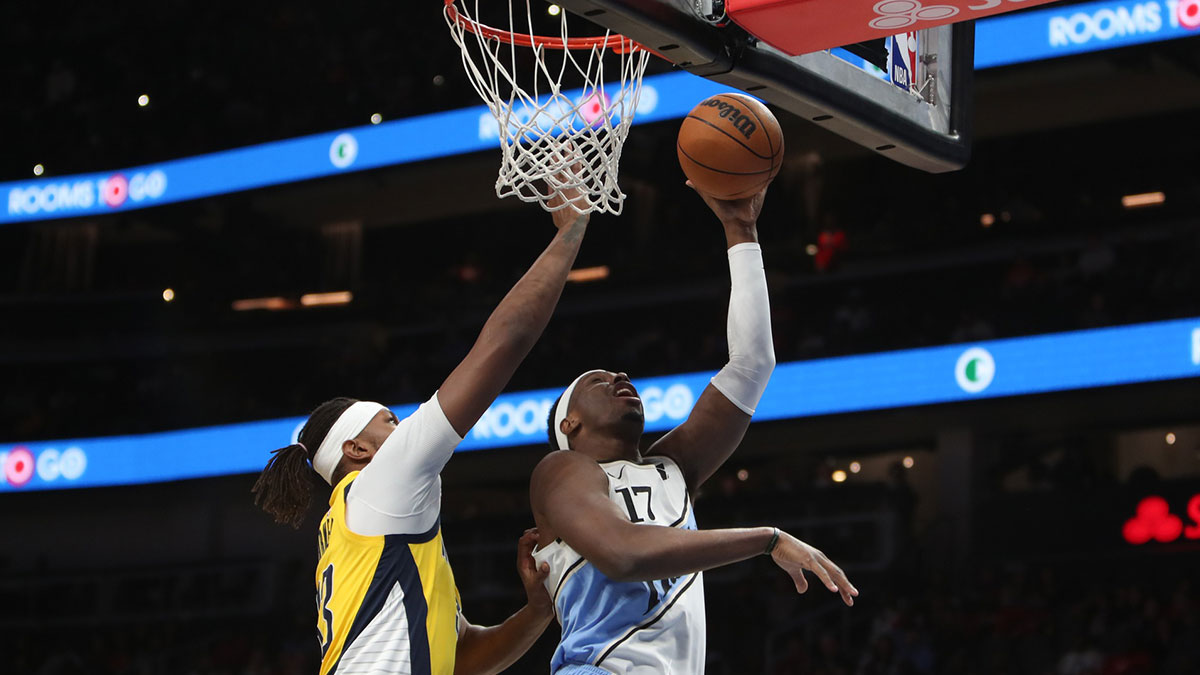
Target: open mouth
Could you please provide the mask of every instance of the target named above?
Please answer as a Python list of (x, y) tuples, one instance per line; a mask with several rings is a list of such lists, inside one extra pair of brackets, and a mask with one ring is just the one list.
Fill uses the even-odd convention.
[(614, 390), (614, 396), (622, 398), (631, 398), (640, 400), (635, 388), (629, 383), (620, 383)]

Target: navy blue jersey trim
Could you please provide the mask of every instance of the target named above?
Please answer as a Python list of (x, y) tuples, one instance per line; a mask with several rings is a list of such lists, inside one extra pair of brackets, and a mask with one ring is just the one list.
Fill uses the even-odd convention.
[(432, 540), (440, 531), (440, 513), (431, 528), (425, 532), (413, 534), (391, 534), (385, 535), (387, 543), (394, 541), (403, 542), (406, 544), (415, 544), (426, 543)]
[[(352, 623), (338, 659), (330, 671), (330, 675), (336, 673), (342, 656), (381, 610), (396, 583), (400, 584), (403, 594), (404, 609), (408, 623), (410, 656), (413, 675), (431, 675), (432, 670), (427, 627), (426, 623), (428, 610), (417, 566), (408, 545), (414, 535), (386, 535), (384, 547), (373, 578)], [(436, 534), (437, 524), (432, 530)]]

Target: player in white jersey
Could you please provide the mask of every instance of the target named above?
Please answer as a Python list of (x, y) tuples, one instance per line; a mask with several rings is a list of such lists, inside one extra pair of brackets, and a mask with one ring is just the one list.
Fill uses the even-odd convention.
[(799, 593), (808, 589), (803, 570), (810, 570), (849, 606), (858, 593), (839, 567), (815, 548), (773, 527), (697, 530), (691, 495), (734, 451), (742, 439), (774, 366), (768, 295), (756, 225), (766, 189), (751, 198), (727, 201), (700, 194), (722, 223), (726, 235), (732, 284), (728, 318), (729, 363), (707, 385), (686, 421), (657, 441), (643, 454), (638, 447), (645, 423), (642, 403), (625, 373), (591, 370), (576, 378), (550, 410), (550, 443), (555, 450), (542, 459), (531, 478), (531, 501), (540, 540), (533, 558), (550, 566), (546, 584), (563, 632), (551, 665), (552, 674), (691, 674), (704, 672), (706, 643), (702, 571), (766, 553), (792, 577)]

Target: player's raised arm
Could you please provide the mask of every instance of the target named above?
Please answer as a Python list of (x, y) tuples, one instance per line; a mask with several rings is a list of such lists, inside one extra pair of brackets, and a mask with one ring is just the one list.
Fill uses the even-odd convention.
[(438, 390), (438, 399), (447, 418), (460, 437), (465, 435), (502, 391), (517, 368), (539, 338), (555, 308), (581, 244), (589, 218), (569, 206), (552, 213), (558, 232), (549, 246), (494, 310), (467, 356), (451, 373)]
[(747, 199), (721, 200), (697, 191), (722, 223), (727, 240), (731, 285), (727, 324), (729, 361), (705, 389), (686, 421), (656, 442), (648, 454), (661, 454), (672, 458), (682, 468), (690, 490), (696, 489), (727, 459), (740, 443), (775, 365), (770, 319), (769, 299), (756, 226), (766, 193), (765, 188)]
[[(468, 355), (450, 374), (432, 399), (404, 420), (398, 420), (381, 404), (344, 398), (328, 401), (311, 414), (296, 443), (275, 451), (254, 487), (255, 501), (279, 521), (298, 527), (312, 500), (312, 487), (308, 475), (315, 470), (331, 487), (352, 471), (361, 471), (347, 498), (347, 523), (360, 534), (423, 532), (440, 513), (440, 492), (431, 486), (457, 445), (506, 385), (543, 331), (557, 303), (582, 242), (589, 219), (569, 205), (551, 213), (558, 231), (549, 245), (493, 311)], [(556, 195), (559, 204), (579, 196), (575, 191)]]

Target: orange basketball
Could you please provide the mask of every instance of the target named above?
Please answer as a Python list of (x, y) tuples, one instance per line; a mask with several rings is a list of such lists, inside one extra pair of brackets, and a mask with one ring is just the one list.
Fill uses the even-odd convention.
[(759, 191), (776, 176), (782, 164), (784, 143), (779, 123), (767, 107), (756, 99), (742, 94), (717, 94), (701, 102), (687, 115), (681, 126), (677, 143), (678, 158), (683, 171), (697, 188), (721, 199), (735, 199), (747, 197)]

